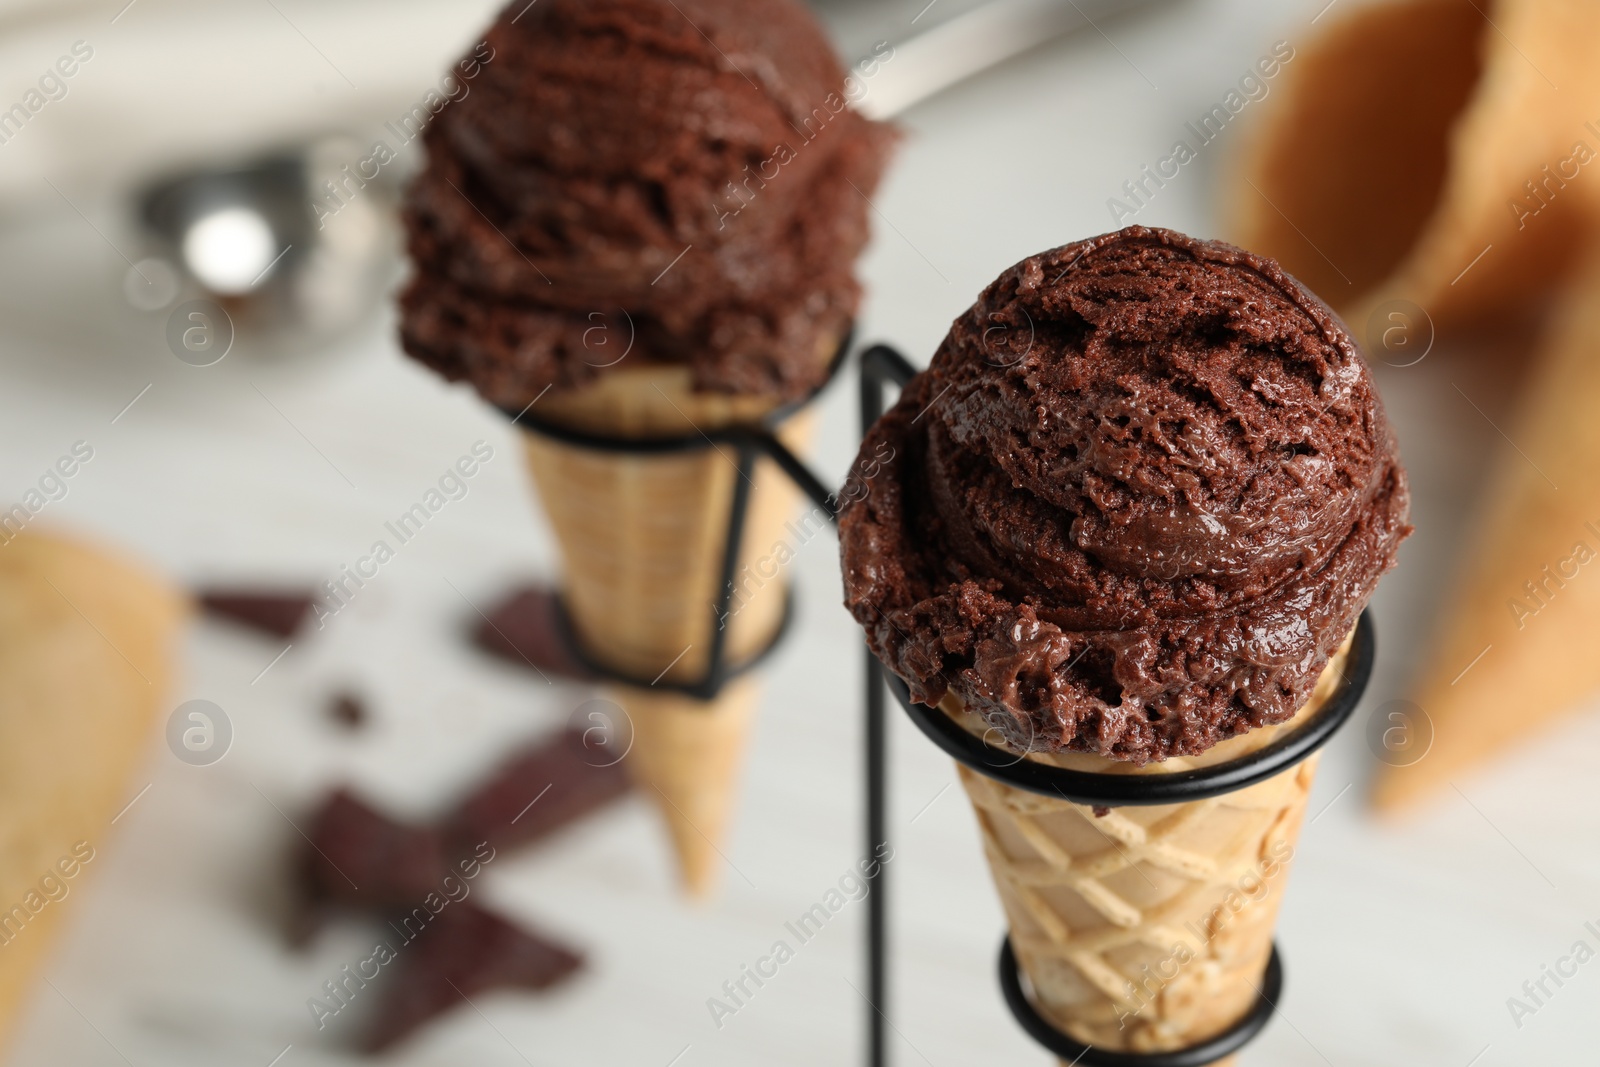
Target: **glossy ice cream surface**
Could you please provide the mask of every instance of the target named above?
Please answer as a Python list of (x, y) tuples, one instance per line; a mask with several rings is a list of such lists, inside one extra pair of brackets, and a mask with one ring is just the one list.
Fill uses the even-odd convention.
[(1134, 227), (1028, 258), (1002, 274), (954, 324), (933, 360), (867, 436), (841, 527), (847, 606), (865, 628), (872, 648), (928, 704), (952, 690), (1020, 750), (1079, 750), (1136, 763), (1198, 753), (1228, 737), (1293, 716), (1361, 612), (1407, 532), (1407, 488), (1390, 428), (1356, 344), (1329, 309), (1272, 262), (1227, 245)]

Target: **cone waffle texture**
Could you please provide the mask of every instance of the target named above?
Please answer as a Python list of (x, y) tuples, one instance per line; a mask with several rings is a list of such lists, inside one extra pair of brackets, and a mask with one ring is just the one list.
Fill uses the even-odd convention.
[[(721, 444), (656, 454), (601, 451), (570, 445), (531, 432), (524, 435), (529, 468), (564, 555), (564, 601), (581, 645), (592, 659), (641, 679), (685, 682), (703, 678), (710, 664), (712, 637), (721, 629), (728, 664), (743, 662), (768, 645), (782, 622), (786, 593), (780, 571), (802, 544), (826, 530), (829, 519), (815, 507), (796, 519), (798, 491), (771, 460), (758, 458), (744, 483), (733, 446)], [(753, 684), (733, 684), (709, 704), (650, 687), (619, 687), (614, 695), (633, 721), (634, 743), (627, 762), (644, 792), (655, 800), (666, 820), (687, 886), (697, 894), (712, 887), (719, 864), (714, 861), (729, 819), (749, 718), (759, 695)], [(642, 367), (613, 370), (589, 387), (542, 400), (539, 415), (575, 429), (621, 437), (684, 435), (755, 421), (772, 408), (768, 401), (693, 392), (684, 367)], [(749, 494), (730, 612), (722, 619), (716, 613), (733, 494), (742, 484)], [(804, 447), (812, 419), (803, 411), (783, 421), (776, 434), (792, 451)]]
[(1485, 511), (1440, 618), (1445, 621), (1413, 693), (1416, 721), (1396, 726), (1426, 732), (1416, 739), (1418, 757), (1384, 767), (1376, 783), (1375, 802), (1390, 809), (1442, 790), (1471, 768), (1578, 709), (1600, 692), (1600, 659), (1595, 650), (1595, 635), (1600, 632), (1600, 417), (1600, 255), (1592, 255), (1578, 274), (1506, 432), (1516, 446), (1503, 446), (1488, 480)]
[(1600, 181), (1591, 173), (1600, 157), (1600, 6), (1586, 0), (1403, 0), (1335, 10), (1284, 67), (1236, 181), (1231, 182), (1232, 240), (1276, 259), (1350, 318), (1359, 330), (1382, 305), (1401, 300), (1420, 307), (1441, 331), (1492, 316), (1524, 316), (1568, 269), (1600, 206)]
[(21, 1004), (42, 965), (61, 920), (71, 909), (84, 881), (94, 879), (114, 819), (133, 795), (129, 776), (148, 753), (147, 736), (170, 691), (172, 648), (184, 609), (179, 596), (143, 572), (80, 544), (25, 532), (7, 539), (0, 549), (0, 811), (0, 1039), (8, 1038)]
[[(1259, 784), (1220, 797), (1171, 805), (1096, 809), (1013, 788), (957, 765), (960, 778), (974, 805), (1018, 960), (1032, 987), (1033, 1003), (1057, 1028), (1082, 1042), (1108, 1049), (1141, 1052), (1170, 1051), (1195, 1045), (1228, 1029), (1248, 1012), (1256, 999), (1271, 949), (1273, 928), (1315, 772), (1315, 755)], [(1308, 703), (1287, 723), (1234, 738), (1198, 757), (1136, 767), (1079, 754), (1029, 758), (1094, 773), (1143, 774), (1173, 773), (1238, 758), (1313, 717), (1338, 685), (1347, 651), (1342, 650), (1327, 667)], [(975, 732), (983, 728), (951, 698), (945, 709)]]

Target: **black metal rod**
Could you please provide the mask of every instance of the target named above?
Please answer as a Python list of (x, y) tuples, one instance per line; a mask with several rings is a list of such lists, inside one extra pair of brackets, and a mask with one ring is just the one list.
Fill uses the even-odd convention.
[(712, 608), (716, 616), (710, 639), (709, 666), (706, 675), (706, 687), (714, 693), (720, 690), (729, 675), (725, 652), (728, 620), (730, 616), (737, 568), (742, 545), (744, 528), (753, 486), (752, 476), (756, 458), (754, 446), (741, 443), (737, 448), (736, 472), (732, 490), (732, 498), (721, 567), (718, 597)]
[[(887, 725), (885, 711), (885, 682), (880, 664), (868, 648), (864, 658), (865, 714), (865, 805), (867, 857), (877, 858), (877, 850), (887, 844)], [(868, 1061), (871, 1067), (884, 1067), (888, 1064), (886, 1021), (888, 1009), (888, 886), (882, 862), (867, 868), (872, 873), (868, 879), (867, 977), (869, 1005), (868, 1024)], [(883, 413), (885, 385), (891, 383), (902, 386), (916, 373), (914, 367), (894, 349), (882, 344), (871, 346), (862, 353), (859, 375), (861, 428), (864, 435)]]
[[(873, 862), (880, 858), (877, 851), (887, 841), (887, 784), (886, 763), (887, 749), (884, 681), (878, 661), (869, 648), (865, 653), (864, 676), (865, 683), (866, 837), (866, 856)], [(867, 986), (871, 1009), (868, 1015), (868, 1061), (871, 1067), (884, 1067), (887, 1063), (886, 1035), (882, 1013), (887, 1011), (888, 952), (887, 939), (887, 886), (884, 863), (870, 862), (868, 872)]]
[(839, 505), (837, 493), (830, 489), (773, 433), (761, 431), (745, 431), (737, 440), (759, 450), (775, 462), (780, 468), (815, 504), (823, 509), (832, 521), (837, 521)]
[(860, 370), (861, 390), (860, 404), (863, 435), (884, 411), (884, 387), (888, 382), (902, 387), (916, 374), (916, 370), (904, 356), (888, 345), (875, 344), (862, 351)]

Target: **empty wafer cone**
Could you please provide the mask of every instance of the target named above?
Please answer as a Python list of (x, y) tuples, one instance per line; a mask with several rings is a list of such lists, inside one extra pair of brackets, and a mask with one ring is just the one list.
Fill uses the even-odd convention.
[(1241, 175), (1228, 185), (1233, 236), (1240, 244), (1275, 258), (1361, 327), (1384, 305), (1402, 300), (1423, 310), (1440, 330), (1495, 317), (1523, 317), (1566, 270), (1600, 203), (1600, 101), (1600, 6), (1583, 0), (1406, 0), (1331, 12), (1320, 36), (1298, 45), (1262, 111), (1263, 121), (1241, 158)]
[[(1153, 1052), (1185, 1049), (1225, 1032), (1247, 1014), (1257, 999), (1271, 951), (1274, 924), (1316, 769), (1315, 755), (1261, 783), (1220, 797), (1169, 805), (1095, 809), (1012, 787), (957, 766), (975, 810), (1019, 965), (1028, 978), (1035, 1007), (1060, 1030), (1081, 1042), (1110, 1050)], [(1077, 770), (1116, 774), (1174, 773), (1238, 758), (1311, 719), (1339, 684), (1346, 651), (1331, 660), (1308, 703), (1287, 724), (1250, 731), (1191, 759), (1177, 758), (1141, 767), (1079, 754), (1026, 757)], [(947, 696), (945, 709), (975, 733), (983, 729), (980, 722)]]
[(4, 813), (0, 850), (0, 1040), (5, 1038), (83, 879), (91, 879), (111, 823), (130, 796), (130, 774), (148, 752), (145, 742), (170, 685), (176, 628), (184, 612), (179, 596), (144, 572), (85, 545), (48, 536), (4, 533), (0, 554), (0, 808)]
[(1480, 761), (1538, 731), (1600, 691), (1600, 659), (1594, 655), (1594, 637), (1600, 627), (1600, 445), (1600, 253), (1591, 253), (1568, 293), (1513, 419), (1504, 426), (1507, 441), (1490, 476), (1483, 516), (1441, 618), (1446, 620), (1413, 693), (1417, 723), (1401, 724), (1431, 731), (1431, 749), (1408, 765), (1384, 767), (1377, 781), (1373, 800), (1381, 807), (1396, 807), (1441, 788)]
[[(796, 519), (798, 492), (776, 465), (762, 457), (742, 475), (734, 446), (714, 445), (660, 453), (606, 451), (580, 447), (531, 432), (524, 435), (529, 469), (562, 549), (565, 568), (563, 597), (577, 637), (588, 655), (606, 666), (657, 684), (698, 681), (710, 666), (713, 636), (721, 632), (730, 665), (751, 659), (772, 640), (783, 619), (786, 593), (780, 570), (803, 544), (828, 526), (828, 518), (816, 508)], [(657, 804), (670, 832), (686, 887), (698, 896), (711, 890), (721, 864), (713, 862), (730, 821), (748, 722), (759, 692), (753, 682), (742, 679), (708, 702), (649, 687), (617, 687), (612, 695), (632, 719), (634, 742), (626, 762), (643, 792)], [(773, 408), (771, 400), (694, 392), (684, 367), (645, 366), (610, 370), (595, 385), (540, 400), (540, 416), (580, 430), (617, 437), (688, 435), (758, 420)], [(729, 613), (717, 615), (730, 512), (737, 491), (749, 494)], [(811, 416), (803, 411), (783, 421), (777, 434), (791, 450), (801, 448), (809, 436)]]

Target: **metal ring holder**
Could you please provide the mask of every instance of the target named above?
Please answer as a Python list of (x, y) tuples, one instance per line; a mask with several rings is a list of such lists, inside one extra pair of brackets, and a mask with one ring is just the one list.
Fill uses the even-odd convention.
[[(891, 688), (914, 723), (940, 748), (973, 771), (1016, 787), (1086, 805), (1114, 806), (1169, 804), (1202, 799), (1246, 788), (1294, 765), (1321, 748), (1353, 714), (1371, 674), (1375, 645), (1371, 620), (1364, 614), (1358, 624), (1345, 673), (1339, 687), (1314, 720), (1255, 752), (1224, 764), (1166, 775), (1116, 775), (1071, 771), (1028, 761), (972, 735), (940, 710), (912, 703), (905, 683), (888, 671), (869, 650), (865, 650), (865, 843), (868, 856), (887, 840), (887, 738), (884, 692)], [(700, 450), (726, 444), (733, 448), (740, 477), (735, 481), (715, 609), (721, 618), (729, 611), (750, 492), (750, 475), (759, 456), (769, 457), (835, 523), (839, 508), (838, 497), (773, 434), (776, 426), (813, 399), (838, 373), (851, 347), (848, 334), (840, 345), (824, 382), (808, 396), (773, 411), (758, 425), (663, 437), (621, 438), (578, 431), (525, 412), (506, 415), (524, 429), (573, 446), (597, 451), (649, 455)], [(1018, 1024), (1043, 1047), (1081, 1067), (1203, 1067), (1243, 1047), (1267, 1025), (1281, 992), (1284, 970), (1275, 944), (1252, 1011), (1225, 1032), (1190, 1048), (1162, 1053), (1128, 1053), (1082, 1045), (1053, 1027), (1028, 1000), (1009, 937), (1003, 939), (998, 963), (1002, 993)], [(724, 630), (713, 630), (707, 674), (693, 682), (653, 681), (605, 666), (583, 648), (558, 597), (558, 617), (564, 639), (577, 659), (599, 678), (643, 688), (669, 689), (702, 700), (712, 700), (727, 682), (762, 662), (784, 638), (792, 618), (792, 594), (789, 590), (778, 630), (766, 646), (741, 663), (727, 664)], [(882, 864), (867, 875), (867, 1000), (868, 1064), (883, 1067), (887, 1062), (885, 1007), (888, 983), (887, 888)], [(861, 424), (864, 432), (883, 413), (885, 386), (908, 383), (916, 369), (895, 349), (878, 343), (862, 351), (859, 370)]]
[(1282, 990), (1283, 970), (1276, 943), (1272, 949), (1259, 993), (1249, 1012), (1226, 1031), (1199, 1044), (1180, 1050), (1161, 1053), (1130, 1053), (1099, 1049), (1076, 1042), (1053, 1027), (1035, 1008), (1025, 992), (1011, 942), (1008, 936), (1002, 943), (999, 961), (999, 978), (1005, 1001), (1020, 1025), (1036, 1042), (1075, 1067), (1204, 1067), (1238, 1051), (1264, 1029), (1274, 1011)]
[(1158, 775), (1117, 775), (1068, 770), (1020, 758), (1015, 752), (984, 742), (939, 709), (911, 702), (905, 682), (891, 674), (888, 682), (914, 723), (941, 749), (972, 770), (1015, 788), (1087, 806), (1143, 806), (1182, 803), (1203, 800), (1244, 789), (1277, 775), (1320, 749), (1352, 717), (1371, 675), (1375, 650), (1374, 629), (1366, 612), (1358, 622), (1341, 680), (1315, 717), (1293, 731), (1242, 757), (1212, 766)]

